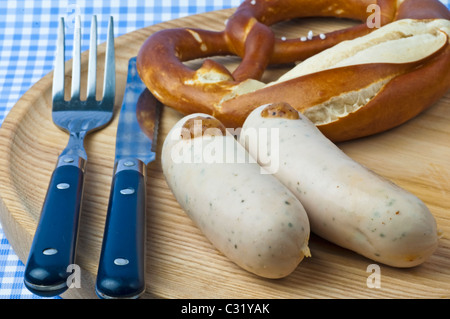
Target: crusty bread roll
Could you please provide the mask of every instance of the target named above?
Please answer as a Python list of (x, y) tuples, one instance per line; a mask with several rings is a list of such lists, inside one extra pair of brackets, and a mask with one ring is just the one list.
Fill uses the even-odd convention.
[(430, 106), (450, 89), (450, 50), (449, 45), (450, 21), (445, 19), (425, 20), (405, 19), (393, 22), (365, 36), (340, 43), (302, 62), (275, 81), (264, 86), (257, 82), (253, 87), (254, 91), (248, 90), (243, 94), (237, 94), (242, 88), (237, 86), (231, 99), (223, 99), (219, 108), (221, 115), (215, 114), (227, 125), (239, 125), (253, 109), (262, 104), (282, 101), (287, 102), (314, 122), (327, 137), (335, 142), (347, 140), (378, 133), (404, 123)]
[[(228, 127), (239, 128), (253, 109), (262, 104), (278, 102), (286, 102), (309, 117), (329, 139), (335, 142), (343, 141), (379, 133), (404, 123), (432, 105), (450, 89), (450, 69), (449, 34), (450, 12), (439, 0), (363, 0), (341, 1), (285, 0), (255, 1), (245, 0), (227, 21), (224, 31), (214, 31), (191, 28), (165, 29), (152, 34), (142, 45), (137, 58), (137, 68), (142, 79), (154, 96), (166, 105), (186, 114), (201, 112), (214, 116)], [(340, 17), (363, 20), (363, 23), (352, 28), (309, 37), (306, 42), (299, 39), (276, 39), (269, 26), (280, 21), (304, 16)], [(272, 83), (267, 84), (260, 81), (268, 64), (291, 62), (303, 60), (296, 68)], [(209, 56), (237, 55), (243, 58), (233, 73)], [(380, 28), (372, 28), (367, 25), (368, 5), (380, 7)], [(195, 70), (182, 63), (197, 58), (204, 59), (201, 67)]]
[(417, 61), (425, 58), (431, 55), (440, 49), (448, 41), (447, 36), (450, 32), (450, 21), (442, 19), (428, 21), (424, 20), (417, 20), (405, 19), (396, 21), (374, 31), (366, 36), (342, 42), (333, 47), (315, 55), (304, 61), (282, 76), (277, 81), (267, 84), (272, 85), (291, 79), (327, 69), (367, 63), (407, 63)]

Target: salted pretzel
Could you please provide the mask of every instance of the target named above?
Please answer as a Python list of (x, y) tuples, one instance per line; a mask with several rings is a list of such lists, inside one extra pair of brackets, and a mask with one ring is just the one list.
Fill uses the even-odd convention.
[[(228, 20), (223, 31), (213, 31), (191, 28), (164, 29), (153, 34), (143, 43), (137, 58), (137, 68), (142, 79), (152, 93), (164, 104), (186, 114), (197, 112), (211, 114), (228, 127), (240, 127), (250, 112), (260, 105), (273, 102), (286, 102), (307, 115), (332, 141), (343, 141), (377, 133), (402, 124), (433, 104), (450, 89), (450, 52), (448, 36), (450, 32), (450, 12), (439, 0), (342, 0), (338, 1), (320, 0), (247, 0), (242, 3)], [(293, 39), (276, 39), (270, 26), (278, 22), (301, 17), (334, 17), (354, 19), (364, 21), (360, 25), (324, 34)], [(297, 61), (303, 61), (289, 75), (273, 83), (265, 84), (260, 79), (269, 64), (291, 63)], [(195, 71), (182, 63), (194, 59), (237, 54), (242, 58), (241, 63), (232, 73), (222, 65), (210, 59), (205, 59), (201, 67)], [(374, 28), (367, 24), (371, 6), (379, 10), (380, 28)], [(377, 50), (391, 50), (390, 58), (383, 59), (383, 52), (373, 53)], [(362, 58), (368, 51), (373, 57), (373, 61)], [(417, 53), (403, 59), (403, 51)], [(430, 43), (423, 45), (420, 41), (424, 39)], [(356, 58), (344, 60), (344, 55)]]

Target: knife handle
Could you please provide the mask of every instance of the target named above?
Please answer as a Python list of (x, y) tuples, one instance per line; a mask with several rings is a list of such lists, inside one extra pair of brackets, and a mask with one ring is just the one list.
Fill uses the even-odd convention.
[(79, 220), (84, 180), (84, 168), (76, 165), (65, 165), (56, 167), (52, 175), (42, 209), (39, 222), (36, 230), (26, 265), (24, 276), (25, 286), (32, 292), (37, 295), (48, 297), (59, 295), (68, 288), (67, 279), (71, 273), (68, 269), (69, 265), (74, 264)]
[(140, 160), (130, 160), (123, 162), (119, 162), (113, 178), (102, 246), (96, 282), (96, 292), (99, 297), (104, 299), (123, 298), (138, 298), (145, 290), (145, 229), (146, 225), (145, 220), (145, 166)]

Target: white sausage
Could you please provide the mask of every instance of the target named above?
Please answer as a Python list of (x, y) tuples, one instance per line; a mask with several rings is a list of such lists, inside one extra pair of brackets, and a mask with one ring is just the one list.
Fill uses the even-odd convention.
[(287, 188), (272, 175), (264, 174), (259, 165), (251, 159), (245, 149), (227, 132), (224, 137), (220, 132), (213, 137), (207, 134), (181, 137), (181, 129), (189, 119), (218, 121), (207, 114), (192, 114), (180, 120), (171, 130), (165, 140), (162, 151), (162, 168), (167, 182), (179, 204), (196, 225), (215, 247), (231, 260), (248, 271), (260, 276), (270, 278), (279, 278), (287, 276), (295, 269), (305, 256), (309, 256), (308, 242), (310, 231), (308, 217), (301, 203)]
[[(263, 138), (270, 144), (271, 140), (257, 133), (264, 127), (267, 131), (276, 130), (279, 137), (279, 145), (266, 145), (266, 149), (278, 149), (278, 153), (270, 155), (278, 157), (279, 166), (274, 175), (288, 187), (302, 203), (306, 210), (310, 221), (312, 232), (336, 244), (356, 252), (378, 262), (397, 267), (411, 267), (423, 263), (437, 248), (439, 238), (434, 217), (420, 199), (351, 159), (329, 140), (303, 115), (292, 109), (299, 115), (299, 119), (288, 119), (281, 117), (289, 112), (290, 105), (274, 104), (260, 106), (251, 113), (243, 125), (240, 141), (250, 152), (254, 158), (263, 158), (263, 148), (251, 147), (257, 145), (259, 139)], [(261, 115), (264, 110), (265, 116)]]

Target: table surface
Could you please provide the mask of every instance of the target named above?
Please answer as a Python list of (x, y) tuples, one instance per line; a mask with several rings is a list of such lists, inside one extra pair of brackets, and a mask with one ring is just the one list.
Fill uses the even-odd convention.
[[(105, 1), (67, 0), (7, 0), (0, 2), (0, 126), (11, 109), (20, 98), (30, 87), (53, 69), (53, 61), (56, 48), (56, 36), (59, 17), (64, 17), (66, 22), (66, 59), (71, 59), (71, 52), (72, 32), (75, 16), (80, 14), (82, 23), (82, 51), (87, 50), (89, 45), (89, 33), (90, 19), (91, 15), (97, 15), (98, 25), (98, 43), (106, 42), (106, 32), (109, 15), (114, 17), (114, 32), (116, 37), (141, 28), (162, 22), (190, 15), (239, 6), (243, 0), (219, 0), (210, 1), (202, 0), (125, 0)], [(0, 223), (0, 299), (23, 299), (40, 298), (27, 290), (23, 284), (24, 265), (19, 259), (11, 247)], [(450, 8), (450, 0), (440, 0), (446, 5)]]

